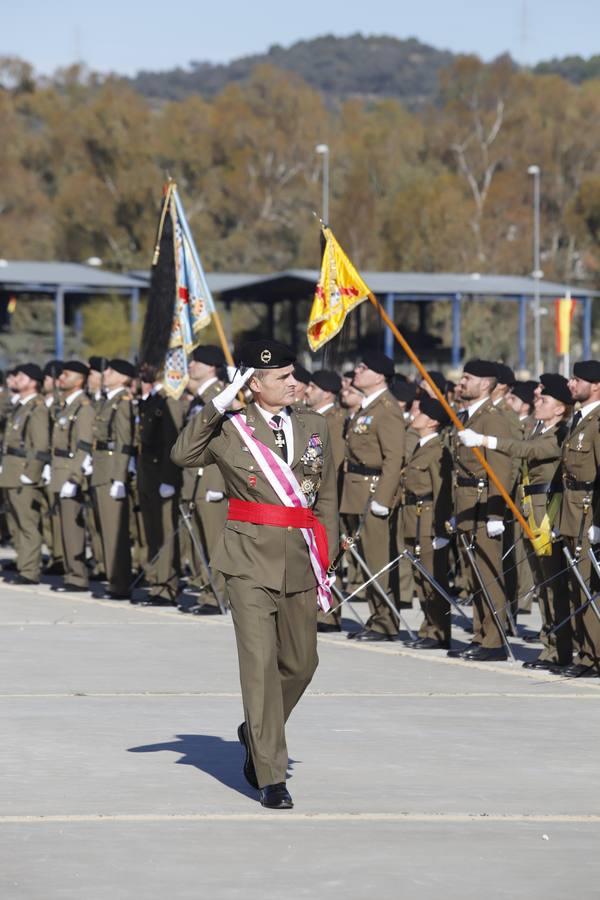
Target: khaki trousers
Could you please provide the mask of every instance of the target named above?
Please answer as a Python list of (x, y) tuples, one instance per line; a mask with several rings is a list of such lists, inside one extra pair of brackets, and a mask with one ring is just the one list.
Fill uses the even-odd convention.
[[(216, 502), (208, 502), (203, 499), (198, 499), (192, 512), (192, 527), (201, 545), (204, 549), (209, 562), (225, 526), (227, 519), (228, 502), (226, 498)], [(205, 580), (206, 574), (195, 546), (187, 534), (191, 547), (191, 566), (193, 574), (192, 584), (198, 585)], [(211, 568), (211, 574), (216, 590), (223, 595), (225, 591), (225, 584), (223, 576), (218, 572)], [(207, 592), (202, 598), (204, 605), (218, 607), (218, 602), (211, 592)]]
[[(480, 523), (477, 529), (477, 537), (474, 548), (475, 560), (487, 592), (496, 611), (500, 622), (505, 632), (507, 620), (506, 606), (507, 602), (502, 575), (502, 553), (503, 544), (502, 537), (490, 538), (487, 534), (485, 523)], [(470, 570), (470, 577), (473, 587), (473, 642), (479, 644), (484, 648), (495, 649), (504, 646), (501, 635), (483, 592), (480, 583), (465, 554), (465, 559)], [(470, 531), (466, 536), (470, 538)]]
[(58, 498), (57, 503), (60, 515), (63, 555), (63, 561), (65, 572), (65, 582), (82, 587), (88, 587), (88, 573), (85, 558), (85, 521), (81, 493), (74, 498)]
[(176, 542), (175, 538), (178, 495), (166, 499), (160, 498), (158, 482), (141, 473), (141, 466), (138, 475), (138, 493), (144, 533), (147, 544), (148, 565), (146, 571), (146, 580), (149, 587), (151, 596), (160, 596), (175, 600), (178, 592), (178, 575), (175, 567), (176, 553)]
[(225, 576), (226, 589), (231, 609), (237, 644), (242, 695), (248, 738), (259, 786), (285, 782), (288, 765), (288, 754), (285, 736), (285, 723), (310, 682), (318, 665), (316, 624), (317, 606), (316, 589), (293, 594), (287, 594), (262, 587), (249, 579), (241, 577)]
[[(390, 522), (388, 517), (378, 517), (368, 511), (364, 517), (358, 548), (370, 571), (373, 575), (387, 564), (390, 560)], [(398, 633), (398, 621), (382, 598), (379, 592), (371, 586), (366, 589), (367, 600), (369, 604), (370, 615), (365, 627), (371, 630), (393, 636)], [(386, 594), (390, 595), (389, 570), (378, 577), (377, 582)], [(356, 531), (359, 520), (358, 516), (347, 515), (346, 519), (352, 524), (351, 533)], [(368, 576), (364, 573), (363, 582)]]
[[(415, 582), (424, 618), (418, 633), (419, 637), (433, 639), (449, 646), (451, 635), (451, 615), (450, 604), (435, 590), (421, 573), (415, 569)], [(434, 552), (432, 544), (424, 542), (421, 546), (420, 560), (424, 567), (448, 593), (448, 560), (449, 550), (448, 546)], [(411, 553), (415, 555), (415, 542), (408, 538), (405, 543)]]
[(95, 487), (96, 500), (98, 511), (108, 587), (111, 592), (121, 594), (129, 594), (132, 578), (129, 527), (129, 502), (127, 497), (121, 500), (115, 500), (110, 497), (110, 484)]
[[(572, 658), (572, 627), (570, 619), (554, 635), (549, 635), (548, 631), (568, 617), (570, 612), (567, 580), (564, 571), (566, 561), (561, 549), (561, 542), (552, 545), (552, 555), (538, 557), (534, 554), (530, 559), (535, 575), (535, 581), (539, 586), (539, 604), (542, 621), (540, 636), (544, 647), (538, 658), (562, 665), (570, 665)], [(533, 553), (533, 548), (527, 540), (526, 544), (528, 552)]]
[(15, 547), (17, 554), (17, 568), (20, 575), (37, 582), (40, 576), (42, 541), (42, 515), (43, 495), (40, 487), (23, 485), (19, 487), (8, 488), (6, 492), (11, 516), (15, 529), (14, 533)]
[[(590, 603), (583, 611), (573, 618), (573, 637), (574, 663), (594, 667), (600, 670), (600, 622)], [(578, 568), (593, 596), (599, 589), (598, 579), (593, 569), (588, 554), (590, 545), (586, 534), (584, 533)], [(574, 575), (569, 570), (566, 574), (567, 591), (572, 613), (586, 602), (586, 597), (580, 587)], [(576, 539), (571, 537), (562, 537), (573, 557), (575, 553)], [(600, 610), (600, 597), (594, 602)], [(566, 558), (562, 555), (564, 560), (567, 566)]]

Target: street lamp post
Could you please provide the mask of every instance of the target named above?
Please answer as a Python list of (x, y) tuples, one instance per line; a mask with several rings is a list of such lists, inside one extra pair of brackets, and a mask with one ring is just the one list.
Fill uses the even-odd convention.
[(532, 164), (528, 169), (528, 174), (533, 176), (534, 182), (533, 210), (534, 216), (533, 241), (533, 256), (534, 266), (532, 274), (534, 281), (533, 323), (534, 327), (534, 377), (538, 378), (541, 374), (541, 324), (540, 291), (539, 281), (543, 276), (540, 265), (540, 167)]
[(315, 152), (322, 157), (322, 220), (325, 226), (329, 224), (329, 164), (330, 152), (328, 144), (318, 144), (315, 148)]

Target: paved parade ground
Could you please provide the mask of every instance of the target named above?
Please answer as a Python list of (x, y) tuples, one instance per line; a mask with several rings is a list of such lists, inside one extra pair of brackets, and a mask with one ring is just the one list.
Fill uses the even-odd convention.
[[(401, 644), (359, 645), (338, 634), (319, 637), (321, 667), (288, 727), (293, 811), (264, 811), (241, 775), (242, 753), (235, 734), (242, 715), (231, 617), (196, 618), (168, 609), (153, 609), (51, 592), (49, 583), (38, 587), (0, 586), (1, 689), (0, 892), (1, 900), (155, 900), (341, 898), (541, 898), (597, 898), (600, 884), (600, 803), (598, 753), (600, 742), (600, 681), (592, 679), (568, 681), (505, 663), (481, 664), (446, 658), (442, 653), (405, 650)], [(537, 648), (517, 642), (520, 659), (532, 658)], [(536, 624), (533, 616), (523, 618), (528, 628)]]

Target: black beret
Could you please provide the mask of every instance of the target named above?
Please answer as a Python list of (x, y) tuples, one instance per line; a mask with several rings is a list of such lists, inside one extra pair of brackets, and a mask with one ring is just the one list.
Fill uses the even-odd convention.
[(447, 424), (450, 420), (448, 415), (440, 401), (427, 395), (424, 395), (419, 398), (419, 407), (420, 411), (443, 426)]
[(551, 397), (566, 405), (572, 405), (574, 401), (568, 386), (568, 379), (557, 373), (543, 373), (540, 378), (542, 389), (541, 393)]
[(573, 367), (573, 372), (576, 377), (589, 383), (600, 382), (600, 362), (595, 360), (577, 361)]
[(16, 366), (15, 373), (22, 372), (30, 378), (40, 383), (42, 382), (44, 377), (42, 369), (36, 363), (24, 363)]
[(63, 361), (54, 359), (48, 361), (45, 365), (43, 369), (43, 378), (49, 376), (53, 378), (57, 378), (61, 373), (63, 369)]
[(248, 342), (241, 347), (237, 354), (238, 365), (248, 368), (252, 367), (258, 369), (272, 369), (285, 367), (294, 364), (296, 357), (291, 348), (275, 340), (262, 339), (262, 340)]
[(354, 371), (355, 370), (351, 369), (343, 372), (343, 377), (349, 379), (353, 379), (354, 375)]
[[(446, 389), (447, 381), (444, 375), (440, 371), (432, 370), (427, 372), (429, 376), (436, 386), (443, 395)], [(422, 383), (427, 383), (426, 379), (422, 378)]]
[(312, 374), (308, 370), (298, 363), (296, 361), (294, 369), (294, 376), (295, 380), (306, 385), (308, 385), (312, 379)]
[(76, 360), (70, 360), (63, 363), (63, 371), (67, 371), (76, 372), (83, 375), (87, 377), (89, 373), (89, 368), (86, 364)]
[(322, 390), (336, 394), (341, 390), (341, 378), (335, 371), (322, 369), (311, 374), (311, 382), (313, 383)]
[(191, 355), (192, 360), (197, 362), (216, 367), (223, 367), (226, 363), (225, 357), (221, 347), (214, 345), (202, 345), (195, 348)]
[(496, 379), (500, 384), (509, 385), (513, 384), (515, 381), (514, 371), (509, 366), (502, 363), (495, 363), (496, 373)]
[(529, 380), (530, 381), (515, 381), (511, 387), (511, 393), (523, 402), (531, 406), (533, 405), (534, 399), (534, 391), (537, 386), (538, 382)]
[(396, 378), (390, 388), (390, 391), (397, 400), (400, 401), (405, 402), (408, 408), (412, 404), (416, 397), (417, 387), (414, 383), (406, 381), (398, 381)]
[(127, 360), (119, 359), (111, 359), (108, 363), (108, 367), (121, 374), (129, 378), (136, 378), (136, 369), (134, 365)]
[(377, 373), (391, 378), (394, 374), (394, 365), (393, 360), (381, 352), (374, 350), (368, 350), (362, 355), (361, 360), (368, 368)]
[(496, 373), (497, 371), (495, 363), (486, 360), (476, 359), (468, 360), (464, 365), (463, 370), (464, 373), (472, 375), (476, 377), (493, 378), (497, 377)]
[(99, 372), (103, 372), (108, 366), (109, 362), (107, 358), (100, 356), (90, 356), (89, 361), (89, 366), (91, 370)]

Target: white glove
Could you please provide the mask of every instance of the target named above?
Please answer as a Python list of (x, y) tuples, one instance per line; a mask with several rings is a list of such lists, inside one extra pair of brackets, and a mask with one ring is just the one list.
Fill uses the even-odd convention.
[(587, 534), (589, 541), (593, 545), (600, 543), (600, 526), (595, 525), (591, 525), (588, 529)]
[(23, 485), (32, 485), (34, 482), (27, 476), (25, 474), (21, 474), (20, 476), (20, 480)]
[(226, 368), (227, 378), (229, 383), (231, 383), (232, 382), (237, 370), (237, 366), (227, 365)]
[(497, 537), (503, 534), (505, 530), (505, 527), (503, 522), (499, 520), (488, 520), (486, 523), (486, 530), (489, 538)]
[(327, 583), (330, 588), (336, 583), (337, 578), (338, 577), (334, 574), (327, 576)]
[(120, 481), (113, 481), (113, 482), (110, 488), (110, 496), (112, 499), (119, 500), (126, 498), (126, 489), (124, 483)]
[(159, 487), (159, 494), (162, 499), (168, 499), (175, 495), (175, 486), (165, 483), (161, 483)]
[(45, 464), (42, 471), (42, 477), (41, 475), (43, 485), (48, 485), (51, 480), (51, 467), (49, 464)]
[(483, 445), (484, 441), (484, 436), (471, 429), (467, 428), (457, 432), (458, 439), (465, 447), (479, 447)]
[(205, 496), (206, 502), (218, 502), (224, 499), (224, 493), (220, 491), (207, 490)]
[(135, 457), (131, 456), (130, 455), (128, 463), (128, 474), (135, 477), (137, 470), (136, 461)]
[(442, 537), (435, 536), (432, 541), (432, 544), (434, 551), (442, 549), (449, 544), (449, 539)]
[(238, 371), (230, 385), (228, 386), (219, 394), (212, 401), (217, 410), (223, 415), (227, 409), (234, 400), (239, 392), (254, 373), (254, 368), (250, 367), (242, 374)]
[(77, 493), (78, 487), (76, 484), (70, 481), (66, 481), (62, 486), (59, 495), (61, 499), (71, 499), (75, 497)]
[(373, 515), (380, 517), (385, 517), (389, 515), (389, 508), (381, 504), (374, 500), (372, 500), (370, 506), (370, 510)]
[(90, 454), (86, 454), (82, 463), (81, 468), (84, 475), (88, 477), (92, 475), (93, 471), (92, 457)]

